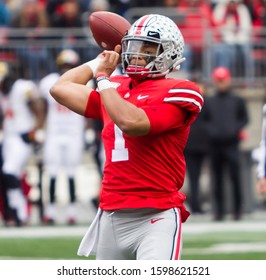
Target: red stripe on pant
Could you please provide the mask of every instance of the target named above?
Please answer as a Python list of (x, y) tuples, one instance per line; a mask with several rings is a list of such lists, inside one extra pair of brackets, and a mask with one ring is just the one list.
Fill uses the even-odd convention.
[(181, 231), (182, 227), (181, 218), (180, 209), (176, 209), (175, 207), (177, 220), (177, 225), (178, 227), (174, 242), (174, 247), (173, 251), (172, 260), (178, 260), (181, 254), (182, 245), (181, 247), (182, 238)]

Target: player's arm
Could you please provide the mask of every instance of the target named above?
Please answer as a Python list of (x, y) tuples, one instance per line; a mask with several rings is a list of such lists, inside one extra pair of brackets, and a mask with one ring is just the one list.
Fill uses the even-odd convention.
[(128, 135), (135, 136), (145, 135), (149, 133), (150, 128), (150, 124), (149, 119), (143, 109), (139, 108), (127, 101), (121, 98), (116, 89), (112, 88), (108, 78), (112, 73), (115, 69), (118, 63), (120, 58), (119, 51), (104, 51), (103, 54), (104, 57), (97, 69), (96, 73), (98, 89), (100, 93), (101, 99), (106, 111), (112, 120), (124, 133)]
[(113, 121), (124, 133), (128, 135), (134, 136), (147, 135), (150, 129), (150, 123), (148, 118), (144, 110), (140, 108), (138, 108), (134, 105), (122, 99), (114, 88), (110, 88), (101, 91), (101, 98), (105, 108), (108, 114)]
[(93, 78), (93, 72), (91, 68), (86, 64), (81, 65), (71, 69), (63, 74), (54, 85), (50, 90), (51, 94), (56, 101), (65, 106), (71, 110), (79, 114), (84, 115), (89, 96), (93, 89), (85, 85)]

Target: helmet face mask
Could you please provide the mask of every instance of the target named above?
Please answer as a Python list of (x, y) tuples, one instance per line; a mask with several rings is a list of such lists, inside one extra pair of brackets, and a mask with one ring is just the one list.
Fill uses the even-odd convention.
[(127, 40), (123, 41), (122, 45), (125, 52), (122, 53), (123, 68), (125, 69), (129, 68), (133, 70), (132, 75), (134, 72), (139, 75), (140, 71), (145, 73), (149, 71), (157, 73), (156, 64), (156, 58), (159, 56), (161, 48), (160, 44), (151, 41), (135, 40)]
[[(122, 64), (124, 73), (131, 75), (131, 77), (138, 76), (154, 78), (165, 76), (174, 69), (179, 69), (179, 64), (185, 60), (183, 57), (184, 45), (183, 37), (176, 24), (172, 20), (167, 17), (159, 15), (155, 15), (147, 15), (142, 17), (133, 24), (122, 40)], [(134, 65), (131, 61), (131, 57), (142, 57), (139, 60), (133, 59)], [(153, 47), (153, 53), (149, 53), (149, 45)], [(143, 58), (146, 63), (147, 64), (143, 65)]]

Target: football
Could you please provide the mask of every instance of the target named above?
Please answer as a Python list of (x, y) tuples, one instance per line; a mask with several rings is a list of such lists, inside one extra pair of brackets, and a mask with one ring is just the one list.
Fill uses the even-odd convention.
[(102, 49), (107, 50), (113, 50), (116, 45), (121, 43), (121, 41), (126, 32), (131, 26), (130, 22), (121, 16), (115, 13), (104, 11), (98, 11), (90, 14), (89, 19), (89, 26), (93, 36), (96, 42)]

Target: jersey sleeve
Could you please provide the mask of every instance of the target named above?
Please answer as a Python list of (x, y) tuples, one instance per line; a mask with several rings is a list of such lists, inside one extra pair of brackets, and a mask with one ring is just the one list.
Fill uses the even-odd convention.
[(88, 118), (92, 118), (102, 120), (101, 105), (101, 101), (99, 93), (95, 90), (93, 90), (90, 94), (89, 99), (88, 97), (86, 108), (84, 114), (85, 117)]
[(171, 104), (167, 104), (163, 103), (161, 104), (156, 106), (152, 106), (142, 107), (149, 119), (150, 123), (150, 131), (149, 133), (150, 135), (159, 133), (176, 128), (180, 127), (185, 125), (187, 114), (185, 111), (178, 107)]
[(182, 81), (184, 82), (180, 82), (173, 87), (168, 91), (168, 93), (163, 100), (166, 103), (174, 104), (181, 108), (189, 113), (188, 123), (192, 123), (200, 112), (203, 106), (204, 101), (201, 92), (199, 88), (195, 83), (188, 81)]

